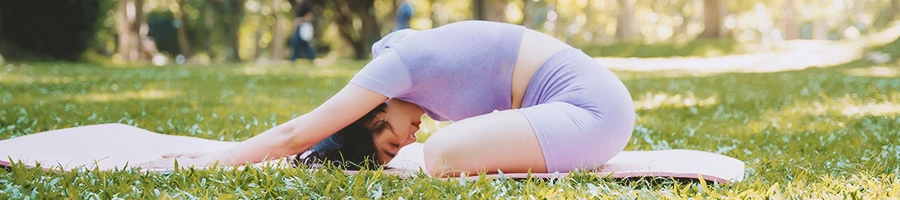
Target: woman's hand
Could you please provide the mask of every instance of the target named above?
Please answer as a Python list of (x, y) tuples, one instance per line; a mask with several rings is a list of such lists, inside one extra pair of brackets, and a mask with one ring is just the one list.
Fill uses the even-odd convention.
[(179, 168), (186, 167), (190, 167), (201, 168), (205, 167), (210, 163), (205, 163), (199, 158), (205, 155), (207, 153), (191, 153), (187, 154), (179, 153), (174, 153), (170, 154), (164, 154), (161, 158), (136, 165), (142, 169), (165, 170), (170, 170), (175, 168), (175, 162), (177, 161)]
[(195, 159), (206, 155), (209, 153), (203, 152), (199, 152), (197, 153), (171, 153), (162, 155), (162, 158), (180, 158), (184, 157), (192, 159)]

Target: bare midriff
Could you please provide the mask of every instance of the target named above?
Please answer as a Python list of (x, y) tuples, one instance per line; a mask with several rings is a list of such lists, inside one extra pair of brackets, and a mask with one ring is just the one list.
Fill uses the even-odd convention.
[(517, 56), (516, 63), (513, 70), (513, 75), (511, 81), (511, 85), (512, 109), (516, 109), (521, 108), (523, 100), (529, 84), (536, 71), (542, 66), (545, 61), (558, 52), (571, 46), (557, 39), (533, 30), (526, 29), (522, 38)]

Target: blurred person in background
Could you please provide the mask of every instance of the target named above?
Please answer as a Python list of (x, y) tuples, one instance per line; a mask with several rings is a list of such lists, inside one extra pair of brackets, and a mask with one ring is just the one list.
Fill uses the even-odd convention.
[(293, 20), (293, 33), (291, 37), (291, 48), (292, 52), (291, 57), (291, 61), (294, 61), (299, 58), (305, 58), (311, 61), (315, 59), (315, 51), (312, 44), (313, 35), (314, 31), (312, 23), (313, 18), (312, 5), (309, 0), (298, 0), (296, 6), (296, 14)]

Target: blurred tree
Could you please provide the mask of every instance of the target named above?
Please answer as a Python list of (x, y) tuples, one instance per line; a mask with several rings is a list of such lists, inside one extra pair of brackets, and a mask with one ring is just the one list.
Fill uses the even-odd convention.
[(890, 5), (888, 8), (889, 9), (887, 13), (890, 13), (885, 17), (892, 20), (897, 18), (897, 12), (900, 12), (900, 0), (891, 0)]
[(353, 48), (354, 54), (354, 58), (358, 60), (362, 60), (367, 58), (369, 54), (371, 45), (379, 39), (381, 35), (378, 21), (372, 9), (374, 8), (374, 0), (335, 0), (331, 1), (321, 0), (316, 0), (312, 2), (316, 5), (321, 6), (331, 11), (334, 16), (334, 21), (340, 36)]
[(124, 61), (134, 61), (141, 60), (144, 52), (144, 39), (141, 35), (146, 35), (146, 32), (149, 31), (149, 27), (142, 29), (144, 23), (143, 0), (121, 0), (119, 2), (116, 17), (117, 21), (118, 43), (117, 47), (118, 53)]
[(627, 41), (635, 39), (637, 35), (637, 31), (636, 27), (634, 1), (632, 0), (618, 0), (619, 7), (616, 25), (617, 25), (616, 30), (615, 36), (617, 39)]
[(698, 36), (701, 38), (720, 38), (724, 36), (723, 26), (724, 8), (724, 4), (722, 4), (721, 0), (704, 0), (704, 31)]
[(486, 0), (472, 0), (472, 9), (473, 19), (483, 20), (486, 19), (485, 13), (487, 4)]
[[(397, 13), (400, 3), (404, 0), (386, 0), (386, 2), (390, 4), (390, 10), (387, 15), (384, 19), (385, 19), (382, 24), (383, 24), (383, 29), (392, 30), (396, 25), (396, 21), (391, 19), (396, 19), (397, 15)], [(434, 0), (429, 0), (429, 4), (434, 4)]]
[(532, 13), (536, 2), (532, 0), (522, 0), (523, 6), (522, 8), (523, 20), (521, 20), (519, 24), (525, 26), (529, 28), (533, 28), (533, 26), (535, 19), (535, 18), (531, 16), (535, 15)]
[(177, 0), (177, 5), (178, 9), (177, 9), (175, 14), (176, 22), (173, 24), (176, 26), (178, 37), (178, 45), (182, 55), (187, 59), (191, 58), (192, 55), (190, 41), (187, 33), (188, 28), (188, 24), (186, 18), (187, 18), (184, 9), (186, 5), (186, 0)]
[(877, 17), (872, 21), (873, 26), (878, 26), (880, 27), (888, 25), (899, 17), (897, 14), (900, 10), (900, 0), (884, 0), (888, 5), (876, 6)]
[(45, 59), (78, 60), (90, 44), (94, 44), (95, 33), (102, 24), (101, 15), (110, 7), (116, 5), (101, 0), (63, 1), (26, 0), (0, 0), (0, 49), (0, 53), (9, 60), (26, 59)]
[(816, 16), (812, 19), (812, 34), (811, 39), (818, 40), (824, 40), (828, 38), (829, 26), (826, 21), (827, 19), (825, 15), (823, 14), (818, 14), (820, 15)]
[(795, 4), (794, 0), (785, 0), (784, 5), (783, 17), (784, 21), (784, 27), (782, 31), (784, 34), (784, 39), (790, 40), (793, 39), (799, 39), (799, 26), (797, 22), (796, 15), (796, 11)]
[[(216, 27), (210, 25), (206, 25), (207, 20), (214, 23), (215, 19), (207, 19), (210, 7), (206, 6), (207, 2), (199, 0), (144, 0), (143, 11), (145, 12), (144, 19), (149, 28), (146, 37), (151, 38), (160, 53), (174, 58), (180, 55), (184, 56), (183, 61), (192, 58), (197, 55), (201, 55), (203, 62), (206, 62), (211, 52), (204, 48), (208, 40), (217, 45), (223, 44), (222, 31), (217, 31)], [(116, 21), (120, 19), (114, 14), (105, 20), (109, 21)], [(104, 37), (108, 37), (107, 30), (96, 33)]]
[(472, 13), (473, 15), (473, 19), (505, 22), (505, 9), (508, 2), (505, 0), (472, 0)]
[(286, 42), (285, 31), (283, 25), (282, 19), (283, 17), (277, 13), (282, 10), (282, 5), (284, 0), (271, 0), (271, 4), (272, 6), (274, 23), (271, 24), (272, 28), (272, 42), (270, 43), (271, 47), (271, 59), (284, 59), (284, 52)]
[(151, 38), (157, 49), (161, 52), (165, 52), (169, 54), (181, 54), (181, 49), (179, 46), (179, 42), (177, 27), (175, 26), (176, 20), (173, 12), (166, 11), (151, 10), (145, 6), (145, 10), (150, 10), (150, 11), (145, 14), (145, 20), (148, 27), (148, 33), (143, 37)]
[(210, 2), (215, 12), (209, 14), (215, 14), (217, 21), (221, 23), (227, 46), (225, 52), (225, 59), (232, 62), (237, 62), (241, 61), (240, 55), (239, 30), (244, 17), (244, 5), (246, 0), (211, 0)]

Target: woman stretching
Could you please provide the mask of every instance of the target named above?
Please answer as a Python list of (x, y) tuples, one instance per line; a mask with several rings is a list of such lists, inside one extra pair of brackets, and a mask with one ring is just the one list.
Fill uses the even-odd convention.
[[(631, 136), (635, 119), (632, 98), (621, 80), (586, 54), (554, 38), (518, 25), (484, 21), (463, 21), (428, 30), (397, 29), (373, 45), (373, 60), (363, 68), (337, 93), (312, 111), (226, 149), (194, 158), (178, 158), (181, 165), (205, 166), (215, 164), (233, 165), (297, 155), (298, 163), (319, 163), (323, 160), (359, 163), (367, 158), (384, 165), (395, 156), (400, 148), (416, 141), (415, 135), (424, 113), (435, 120), (455, 122), (431, 135), (424, 144), (425, 168), (434, 176), (456, 176), (461, 173), (496, 172), (567, 172), (574, 169), (597, 167), (610, 159), (624, 148)], [(145, 167), (172, 168), (173, 158), (164, 158), (141, 165)]]

